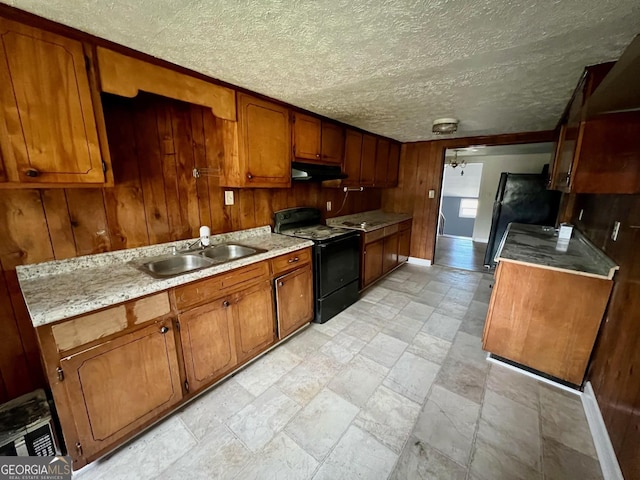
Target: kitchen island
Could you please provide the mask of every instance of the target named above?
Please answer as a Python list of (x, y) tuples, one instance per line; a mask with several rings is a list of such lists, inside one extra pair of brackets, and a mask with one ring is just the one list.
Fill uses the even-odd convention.
[(483, 336), (483, 349), (497, 356), (530, 368), (574, 386), (581, 385), (613, 284), (612, 278), (618, 266), (575, 229), (569, 242), (559, 242), (556, 230), (550, 226), (509, 224), (496, 255), (498, 265)]

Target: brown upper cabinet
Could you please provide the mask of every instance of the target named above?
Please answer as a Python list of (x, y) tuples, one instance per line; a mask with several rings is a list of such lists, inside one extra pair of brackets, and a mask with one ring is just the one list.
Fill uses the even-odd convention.
[(344, 128), (336, 124), (322, 120), (316, 117), (298, 112), (294, 112), (293, 117), (293, 149), (294, 157), (298, 159), (305, 160), (315, 163), (334, 164), (340, 165), (343, 161), (345, 144), (345, 137)]
[(400, 147), (400, 144), (396, 142), (391, 142), (389, 147), (389, 151), (387, 173), (387, 187), (395, 187), (398, 185), (399, 171)]
[(293, 113), (293, 123), (294, 141), (293, 150), (296, 158), (317, 161), (321, 161), (321, 119), (297, 112)]
[(382, 138), (378, 138), (377, 143), (375, 161), (375, 167), (374, 186), (379, 187), (387, 187), (387, 175), (389, 160), (389, 150), (390, 142), (386, 139)]
[(363, 134), (360, 168), (360, 186), (373, 186), (375, 179), (375, 165), (377, 141), (375, 136), (368, 134)]
[(291, 134), (288, 108), (242, 93), (237, 93), (238, 131), (238, 154), (236, 159), (233, 155), (225, 155), (220, 184), (224, 186), (237, 187), (252, 187), (273, 188), (289, 187), (291, 183)]
[(343, 163), (345, 143), (345, 131), (343, 127), (333, 123), (322, 121), (321, 150), (322, 163), (341, 165)]
[(361, 183), (361, 162), (362, 150), (363, 134), (359, 132), (349, 129), (347, 129), (345, 137), (345, 152), (343, 172), (348, 176), (343, 182), (343, 185), (348, 186), (359, 186)]
[(347, 129), (346, 133), (344, 167), (344, 171), (349, 177), (342, 182), (346, 186), (395, 187), (398, 183), (398, 175), (400, 151), (400, 144), (389, 140)]
[(631, 194), (640, 192), (640, 137), (637, 133), (640, 129), (640, 113), (636, 112), (616, 113), (603, 115), (586, 120), (585, 103), (612, 67), (612, 62), (598, 65), (587, 67), (560, 122), (558, 138), (548, 188), (570, 193)]
[(108, 157), (107, 150), (101, 152), (101, 144), (106, 138), (99, 96), (96, 88), (90, 50), (80, 42), (0, 17), (0, 40), (2, 48), (0, 66), (0, 148), (4, 165), (4, 186), (31, 186), (48, 187), (69, 184), (104, 184)]

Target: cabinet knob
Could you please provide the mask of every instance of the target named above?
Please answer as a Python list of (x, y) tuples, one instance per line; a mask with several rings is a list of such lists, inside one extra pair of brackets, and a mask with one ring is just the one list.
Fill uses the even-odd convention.
[(32, 177), (33, 178), (38, 177), (40, 173), (38, 170), (34, 169), (28, 169), (25, 173), (28, 177)]
[(322, 156), (320, 154), (316, 154), (316, 158), (320, 158)]
[(279, 281), (277, 285), (279, 286), (277, 287), (281, 287), (285, 284), (281, 281)]
[(225, 300), (223, 303), (223, 307), (228, 308), (230, 306), (230, 302)]
[(253, 177), (254, 176), (250, 173), (248, 173), (247, 176), (248, 179), (252, 179)]
[(160, 329), (160, 333), (162, 334), (166, 334), (169, 330), (169, 328), (165, 326), (162, 326)]
[(290, 259), (289, 258), (288, 263), (294, 263), (299, 261), (299, 257), (295, 257)]

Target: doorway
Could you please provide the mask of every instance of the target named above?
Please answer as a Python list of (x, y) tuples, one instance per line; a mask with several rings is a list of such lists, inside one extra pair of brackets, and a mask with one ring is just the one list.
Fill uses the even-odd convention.
[(438, 228), (438, 235), (436, 241), (436, 259), (439, 264), (467, 270), (482, 271), (482, 265), (486, 243), (475, 242), (473, 238), (479, 203), (479, 197), (483, 168), (483, 164), (478, 162), (468, 162), (464, 155), (464, 149), (454, 149), (445, 151), (445, 165), (442, 182)]
[(491, 231), (493, 212), (500, 179), (502, 173), (542, 173), (545, 164), (550, 164), (553, 146), (550, 142), (541, 143), (495, 146), (485, 146), (481, 145), (445, 149), (440, 208), (434, 260), (435, 264), (474, 271), (487, 271), (484, 258)]

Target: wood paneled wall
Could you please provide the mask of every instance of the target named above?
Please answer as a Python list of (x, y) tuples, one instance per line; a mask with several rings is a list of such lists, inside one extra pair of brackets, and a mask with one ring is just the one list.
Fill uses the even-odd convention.
[[(614, 279), (614, 288), (587, 375), (593, 386), (606, 425), (625, 478), (640, 478), (640, 388), (640, 248), (640, 195), (575, 195), (571, 221), (621, 266)], [(617, 240), (613, 241), (610, 236), (615, 221), (620, 221), (621, 225)], [(581, 209), (583, 211), (582, 220), (578, 220)]]
[(35, 190), (0, 190), (0, 330), (0, 403), (43, 385), (38, 349), (33, 329), (21, 295), (15, 271), (17, 265), (40, 262), (195, 237), (200, 225), (210, 225), (213, 234), (271, 224), (274, 211), (295, 206), (312, 206), (324, 210), (328, 200), (334, 205), (330, 215), (340, 215), (381, 208), (381, 191), (372, 189), (350, 193), (342, 211), (337, 213), (345, 196), (339, 189), (321, 188), (319, 184), (296, 184), (290, 189), (234, 189), (235, 205), (224, 206), (224, 190), (218, 186), (216, 176), (203, 176), (197, 180), (192, 177), (193, 166), (217, 171), (220, 157), (225, 151), (221, 120), (214, 118), (210, 109), (140, 93), (134, 100), (105, 95), (103, 100), (116, 187), (99, 189), (87, 188)]
[[(433, 261), (441, 191), (445, 150), (449, 148), (458, 148), (476, 145), (505, 145), (553, 141), (553, 131), (544, 131), (492, 136), (476, 137), (410, 143), (402, 145), (398, 188), (383, 190), (382, 206), (385, 211), (413, 214), (413, 219), (411, 246), (411, 256)], [(434, 198), (429, 198), (429, 190), (435, 190)]]

